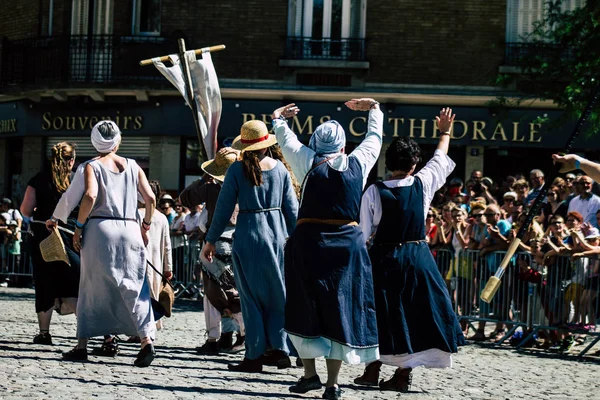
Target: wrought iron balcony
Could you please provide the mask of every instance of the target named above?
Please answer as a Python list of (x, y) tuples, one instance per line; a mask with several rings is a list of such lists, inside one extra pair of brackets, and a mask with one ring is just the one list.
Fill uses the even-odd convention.
[(317, 39), (306, 37), (286, 37), (286, 59), (291, 60), (333, 60), (356, 61), (365, 61), (365, 40), (353, 38), (337, 39), (323, 38), (325, 39)]
[(527, 60), (541, 60), (549, 62), (560, 59), (572, 59), (573, 57), (572, 49), (568, 49), (556, 44), (549, 43), (545, 44), (520, 42), (518, 43), (506, 43), (506, 49), (504, 66), (522, 66), (523, 62)]
[(176, 40), (170, 38), (146, 36), (82, 35), (73, 35), (69, 36), (57, 36), (10, 41), (4, 40), (2, 50), (2, 67), (0, 73), (0, 85), (5, 89), (10, 86), (23, 87), (75, 87), (89, 84), (142, 86), (146, 85), (161, 86), (166, 82), (155, 68), (138, 66), (140, 60), (174, 52), (178, 49)]

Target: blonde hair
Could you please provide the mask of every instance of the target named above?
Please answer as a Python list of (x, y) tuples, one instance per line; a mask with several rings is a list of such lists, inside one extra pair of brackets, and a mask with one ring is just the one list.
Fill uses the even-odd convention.
[(52, 147), (50, 159), (51, 167), (52, 180), (57, 190), (62, 193), (70, 186), (70, 179), (71, 167), (68, 163), (75, 158), (75, 150), (76, 146), (74, 143), (66, 142), (61, 142), (56, 144)]

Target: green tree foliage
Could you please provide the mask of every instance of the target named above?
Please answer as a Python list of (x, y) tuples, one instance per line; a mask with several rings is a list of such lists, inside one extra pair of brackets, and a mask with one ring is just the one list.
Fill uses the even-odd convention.
[[(503, 86), (513, 85), (524, 96), (516, 103), (520, 103), (533, 98), (552, 100), (564, 110), (562, 122), (577, 120), (600, 82), (600, 0), (587, 0), (586, 6), (566, 13), (561, 6), (562, 0), (551, 0), (546, 3), (546, 12), (544, 18), (535, 24), (533, 32), (521, 40), (528, 43), (523, 47), (517, 59), (517, 65), (521, 73), (517, 74), (502, 74), (498, 76), (497, 83)], [(588, 119), (588, 133), (597, 132), (600, 128), (600, 116), (599, 107), (597, 106)], [(503, 98), (497, 100), (498, 105), (509, 105), (510, 101)]]

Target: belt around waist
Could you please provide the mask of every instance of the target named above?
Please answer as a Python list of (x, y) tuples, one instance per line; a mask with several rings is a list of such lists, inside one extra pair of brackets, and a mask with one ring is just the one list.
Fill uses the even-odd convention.
[(349, 225), (350, 226), (358, 226), (358, 222), (350, 220), (327, 219), (311, 218), (302, 218), (297, 221), (296, 225), (299, 225), (307, 223), (312, 224), (323, 224), (341, 226)]
[(103, 216), (92, 216), (87, 219), (91, 219), (110, 220), (115, 220), (128, 221), (132, 221), (138, 223), (138, 220), (134, 218), (123, 218), (119, 217)]
[(273, 211), (281, 210), (281, 207), (273, 207), (275, 208), (256, 209), (243, 210), (239, 210), (239, 213), (257, 213)]

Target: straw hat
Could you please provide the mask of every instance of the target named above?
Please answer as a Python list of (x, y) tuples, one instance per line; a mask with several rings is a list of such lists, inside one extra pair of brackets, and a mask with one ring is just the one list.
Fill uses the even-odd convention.
[(67, 255), (64, 243), (60, 234), (57, 229), (53, 229), (49, 236), (45, 239), (41, 241), (39, 245), (41, 254), (43, 259), (47, 262), (62, 261), (66, 263), (71, 266), (70, 262)]
[(237, 154), (230, 149), (226, 148), (221, 148), (217, 153), (214, 159), (202, 163), (201, 167), (203, 171), (210, 175), (217, 180), (224, 182), (225, 174), (230, 165), (234, 163), (237, 159)]
[(243, 124), (241, 128), (241, 135), (235, 138), (231, 147), (237, 150), (246, 151), (253, 151), (267, 148), (277, 143), (275, 135), (269, 134), (268, 129), (265, 123), (259, 120), (252, 120)]

